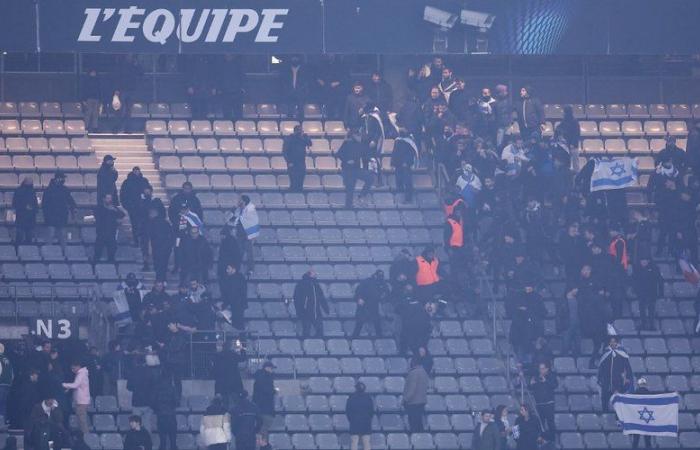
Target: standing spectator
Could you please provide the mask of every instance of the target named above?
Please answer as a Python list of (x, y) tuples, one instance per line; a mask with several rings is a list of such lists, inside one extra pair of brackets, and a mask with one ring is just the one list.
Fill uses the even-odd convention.
[(283, 145), (283, 155), (287, 165), (287, 169), (290, 180), (290, 191), (295, 192), (302, 192), (306, 173), (306, 154), (307, 150), (311, 145), (311, 140), (307, 135), (303, 133), (301, 125), (296, 125), (293, 130), (293, 134), (285, 137)]
[(5, 348), (4, 344), (0, 343), (0, 416), (6, 418), (8, 417), (7, 410), (7, 403), (9, 391), (13, 383), (15, 374), (12, 362), (5, 354)]
[(668, 160), (672, 161), (674, 167), (682, 174), (684, 173), (687, 165), (687, 156), (686, 152), (677, 146), (677, 137), (668, 135), (666, 138), (666, 145), (656, 156), (655, 160), (657, 164)]
[(388, 296), (388, 287), (384, 277), (384, 272), (378, 269), (372, 276), (360, 282), (357, 287), (355, 292), (356, 310), (356, 321), (352, 335), (355, 338), (359, 338), (364, 324), (370, 323), (374, 326), (376, 338), (382, 337), (381, 328), (380, 302)]
[(614, 336), (609, 337), (609, 345), (606, 350), (600, 361), (597, 378), (599, 386), (601, 387), (601, 398), (602, 408), (604, 412), (609, 411), (611, 396), (616, 393), (625, 393), (633, 381), (633, 374), (628, 355), (623, 349), (618, 346), (617, 338)]
[(515, 425), (518, 430), (516, 440), (516, 450), (535, 450), (539, 448), (538, 443), (540, 439), (540, 428), (536, 419), (531, 416), (530, 407), (526, 404), (520, 405), (519, 415), (516, 421)]
[(194, 226), (190, 228), (188, 236), (182, 240), (180, 248), (182, 259), (180, 267), (180, 282), (186, 282), (192, 280), (196, 280), (204, 282), (208, 279), (208, 271), (211, 266), (213, 260), (211, 247), (205, 238), (202, 236), (198, 227)]
[(404, 129), (399, 130), (399, 136), (395, 141), (391, 157), (391, 166), (395, 169), (396, 187), (398, 192), (403, 192), (405, 202), (411, 202), (413, 198), (413, 190), (414, 192), (412, 172), (413, 167), (417, 165), (419, 158), (419, 151), (418, 146), (413, 137)]
[(481, 96), (476, 101), (476, 120), (475, 122), (476, 134), (484, 139), (492, 142), (496, 139), (495, 118), (495, 107), (496, 99), (492, 96), (489, 88), (486, 87), (481, 90)]
[(367, 146), (362, 140), (361, 134), (356, 130), (351, 130), (348, 134), (348, 136), (341, 145), (335, 156), (341, 161), (341, 173), (346, 194), (345, 205), (346, 208), (353, 208), (354, 204), (354, 193), (356, 184), (358, 180), (362, 180), (364, 185), (360, 194), (360, 199), (369, 193), (373, 180), (373, 175), (368, 171), (361, 168), (362, 156), (368, 152)]
[(500, 436), (500, 450), (508, 450), (508, 437), (512, 435), (512, 429), (510, 426), (508, 416), (508, 408), (504, 405), (499, 405), (495, 410), (494, 418), (494, 422), (498, 429)]
[(204, 222), (204, 215), (201, 203), (193, 189), (191, 182), (187, 181), (182, 184), (182, 188), (171, 200), (168, 211), (168, 215), (170, 222), (177, 232), (180, 222), (180, 217), (183, 207), (186, 205), (190, 211), (194, 213), (198, 217), (200, 221)]
[(27, 373), (26, 378), (17, 384), (17, 394), (10, 397), (13, 401), (16, 397), (16, 402), (12, 401), (8, 402), (8, 408), (17, 408), (16, 413), (9, 416), (14, 417), (15, 421), (10, 421), (10, 427), (16, 429), (23, 429), (28, 430), (30, 426), (30, 419), (33, 406), (41, 401), (41, 397), (39, 379), (39, 370), (32, 368)]
[(530, 385), (530, 389), (535, 400), (537, 411), (543, 426), (546, 430), (544, 436), (548, 441), (553, 442), (555, 438), (555, 434), (556, 430), (554, 418), (555, 406), (555, 391), (558, 386), (557, 376), (552, 373), (548, 363), (540, 363), (538, 369), (539, 371), (537, 375), (531, 378)]
[(431, 311), (433, 311), (433, 303), (425, 303), (416, 298), (414, 299), (412, 294), (413, 288), (413, 284), (407, 284), (404, 289), (404, 297), (403, 303), (400, 308), (401, 322), (401, 336), (399, 344), (399, 351), (402, 355), (407, 348), (415, 355), (421, 347), (427, 347), (428, 341), (432, 332), (431, 317)]
[(103, 159), (103, 161), (97, 173), (97, 199), (98, 205), (107, 194), (111, 195), (116, 206), (120, 206), (116, 184), (118, 177), (118, 173), (114, 165), (116, 160), (116, 158), (111, 155), (106, 155)]
[(361, 118), (365, 107), (370, 100), (370, 99), (365, 93), (363, 84), (359, 81), (354, 81), (352, 88), (352, 91), (347, 97), (345, 101), (345, 105), (343, 117), (344, 124), (346, 129), (358, 129), (362, 124)]
[(667, 245), (671, 249), (675, 248), (675, 210), (678, 202), (681, 179), (678, 169), (674, 165), (671, 159), (666, 159), (658, 164), (647, 185), (650, 192), (650, 201), (654, 201), (658, 215), (658, 232), (656, 256), (662, 256)]
[(371, 76), (371, 82), (368, 89), (368, 93), (369, 99), (377, 105), (382, 112), (387, 113), (393, 110), (393, 91), (391, 85), (384, 80), (382, 74), (376, 70)]
[(69, 216), (75, 216), (76, 204), (70, 192), (65, 186), (65, 181), (66, 177), (64, 173), (59, 171), (50, 182), (42, 197), (42, 207), (44, 220), (49, 229), (49, 234), (48, 243), (53, 244), (56, 238), (61, 246), (65, 248), (66, 238), (64, 229), (67, 225)]
[(458, 89), (457, 81), (454, 77), (451, 69), (447, 67), (443, 67), (441, 70), (442, 77), (440, 81), (437, 85), (438, 89), (444, 98), (445, 102), (449, 104), (451, 94)]
[(126, 355), (121, 346), (120, 342), (116, 340), (111, 340), (108, 344), (108, 351), (102, 358), (102, 362), (101, 362), (104, 372), (104, 395), (108, 395), (117, 396), (118, 387), (117, 389), (118, 381), (121, 377), (122, 370), (125, 370), (125, 357)]
[(324, 109), (325, 115), (328, 119), (335, 120), (340, 119), (347, 89), (347, 70), (340, 58), (335, 55), (323, 55), (316, 78), (316, 82), (320, 101)]
[(474, 431), (471, 448), (473, 450), (501, 450), (500, 447), (501, 440), (499, 431), (497, 425), (492, 420), (492, 413), (489, 411), (481, 411), (481, 419), (476, 430)]
[(87, 414), (87, 410), (91, 403), (90, 384), (88, 369), (81, 363), (76, 361), (71, 364), (71, 369), (75, 376), (73, 383), (63, 383), (63, 387), (69, 390), (73, 390), (73, 405), (75, 413), (78, 419), (80, 430), (85, 434), (89, 433), (89, 426)]
[(508, 90), (507, 85), (500, 84), (495, 87), (496, 95), (496, 101), (493, 105), (493, 109), (496, 129), (496, 146), (499, 151), (503, 148), (507, 131), (513, 123), (513, 107)]
[(221, 78), (217, 82), (218, 87), (221, 91), (221, 97), (222, 109), (225, 117), (232, 120), (236, 120), (240, 118), (242, 113), (242, 106), (246, 92), (246, 76), (242, 69), (240, 59), (237, 55), (229, 54), (225, 54), (220, 64), (220, 68), (217, 75)]
[(164, 213), (153, 207), (148, 212), (149, 218), (145, 225), (145, 233), (150, 244), (153, 263), (153, 267), (155, 272), (155, 279), (158, 281), (165, 281), (167, 274), (168, 263), (175, 243), (175, 235), (172, 227), (164, 215)]
[(176, 409), (179, 405), (180, 401), (180, 396), (172, 382), (174, 376), (166, 371), (163, 375), (162, 379), (156, 384), (155, 389), (154, 397), (155, 410), (157, 417), (157, 427), (160, 439), (159, 450), (165, 450), (169, 442), (169, 450), (177, 450), (176, 443), (177, 430), (176, 415)]
[(256, 436), (260, 426), (260, 415), (258, 407), (249, 399), (246, 391), (243, 391), (232, 414), (233, 432), (235, 439), (235, 446), (236, 450), (256, 450)]
[(199, 432), (203, 443), (207, 450), (226, 450), (231, 440), (231, 425), (230, 416), (225, 407), (223, 400), (219, 397), (215, 397), (207, 409), (202, 417)]
[(294, 291), (294, 302), (297, 318), (301, 321), (302, 327), (302, 337), (309, 337), (310, 328), (313, 326), (316, 336), (323, 337), (323, 324), (322, 322), (323, 314), (329, 314), (329, 306), (319, 282), (318, 282), (316, 273), (311, 269), (304, 274), (302, 278), (296, 285)]
[(34, 405), (31, 416), (31, 424), (29, 428), (25, 430), (25, 440), (27, 447), (33, 450), (45, 450), (60, 449), (68, 444), (67, 433), (63, 426), (63, 418), (55, 399), (48, 398), (38, 404)]
[(231, 225), (235, 228), (237, 238), (242, 247), (242, 258), (246, 258), (247, 271), (249, 275), (253, 272), (255, 263), (254, 248), (253, 243), (260, 233), (260, 226), (259, 217), (255, 206), (248, 195), (241, 195), (236, 208), (234, 212)]
[[(637, 387), (633, 393), (637, 395), (648, 395), (652, 393), (647, 386), (647, 381), (645, 377), (640, 377), (637, 381)], [(632, 440), (632, 448), (634, 449), (639, 448), (640, 434), (634, 434)], [(651, 448), (651, 436), (645, 434), (644, 439), (645, 448)]]
[(639, 306), (642, 330), (655, 330), (654, 324), (656, 300), (663, 295), (663, 280), (658, 267), (647, 254), (642, 254), (637, 264), (633, 266), (632, 284), (635, 293), (639, 301)]
[(37, 196), (32, 177), (25, 177), (21, 183), (14, 191), (12, 202), (12, 207), (15, 212), (15, 220), (16, 234), (15, 245), (31, 244), (34, 239), (34, 231), (36, 224), (38, 204)]
[(168, 326), (169, 335), (166, 342), (161, 344), (165, 358), (165, 369), (167, 376), (171, 377), (177, 403), (179, 403), (182, 391), (182, 380), (185, 376), (187, 356), (188, 352), (189, 344), (188, 340), (181, 328), (180, 324), (170, 320)]
[(221, 298), (225, 306), (231, 313), (231, 325), (242, 331), (245, 327), (244, 313), (248, 306), (247, 295), (247, 280), (237, 269), (234, 265), (230, 264), (226, 268), (225, 274), (219, 280), (220, 284)]
[(143, 223), (143, 217), (138, 217), (142, 212), (140, 208), (145, 189), (152, 189), (149, 180), (143, 176), (139, 167), (135, 166), (122, 183), (120, 190), (120, 196), (121, 202), (124, 208), (128, 213), (135, 245), (139, 244), (138, 240), (142, 233)]
[[(592, 278), (593, 273), (590, 265), (584, 265), (581, 269), (579, 282), (574, 289), (567, 294), (567, 298), (570, 297), (575, 298), (578, 310), (578, 320), (581, 330), (581, 335), (593, 340), (593, 350), (589, 363), (589, 368), (594, 368), (594, 363), (607, 336), (607, 330), (608, 316), (603, 297), (604, 290), (597, 281)], [(570, 342), (569, 347), (573, 347)]]
[(577, 171), (579, 170), (578, 163), (578, 151), (580, 139), (580, 126), (573, 114), (573, 109), (570, 104), (569, 105), (564, 106), (564, 115), (562, 121), (557, 126), (555, 132), (555, 137), (563, 139), (566, 145), (574, 164), (573, 168)]
[(435, 254), (435, 250), (432, 246), (428, 246), (424, 250), (415, 260), (416, 261), (415, 282), (417, 286), (417, 295), (425, 301), (433, 299), (434, 295), (440, 291), (441, 282), (441, 278), (439, 274), (439, 260)]
[(219, 279), (223, 278), (229, 265), (234, 266), (240, 272), (242, 262), (240, 245), (236, 237), (232, 232), (233, 231), (231, 227), (227, 225), (222, 228), (220, 234), (222, 238), (219, 246), (219, 250), (217, 262), (217, 274)]
[(195, 212), (190, 209), (189, 204), (185, 203), (181, 205), (180, 212), (174, 223), (173, 223), (176, 235), (175, 246), (175, 258), (174, 273), (184, 267), (183, 242), (190, 236), (193, 228), (197, 228), (199, 233), (203, 233), (204, 229), (204, 225), (200, 217)]
[(101, 202), (95, 210), (96, 239), (95, 243), (94, 252), (93, 263), (99, 262), (102, 256), (103, 251), (106, 250), (108, 262), (114, 262), (115, 258), (117, 243), (117, 230), (121, 219), (125, 217), (125, 213), (117, 206), (113, 202), (113, 196), (110, 194), (105, 194)]
[(422, 141), (423, 120), (424, 118), (421, 105), (418, 98), (411, 94), (405, 101), (399, 110), (396, 116), (397, 125), (406, 130), (408, 134), (412, 136), (414, 140), (419, 146)]
[(220, 396), (230, 405), (237, 399), (243, 390), (243, 385), (239, 365), (247, 359), (240, 340), (231, 340), (225, 344), (226, 349), (222, 343), (220, 351), (215, 354), (212, 374), (215, 381), (215, 393)]
[(456, 79), (456, 88), (450, 95), (448, 106), (449, 111), (460, 121), (467, 122), (471, 122), (474, 116), (473, 99), (470, 99), (466, 90), (465, 89), (466, 85), (463, 79)]
[(403, 395), (403, 402), (407, 413), (410, 433), (419, 433), (424, 431), (423, 418), (425, 411), (425, 406), (427, 402), (427, 390), (429, 386), (429, 377), (425, 370), (416, 357), (411, 359), (411, 366), (405, 380)]
[(517, 110), (520, 133), (524, 139), (529, 139), (533, 137), (538, 138), (541, 136), (542, 127), (545, 122), (544, 108), (540, 100), (533, 96), (534, 92), (531, 87), (526, 86), (521, 88), (520, 92), (521, 102)]
[(91, 67), (86, 76), (82, 77), (81, 95), (82, 95), (86, 129), (89, 132), (96, 132), (99, 128), (99, 117), (103, 99), (100, 80), (95, 69)]
[(686, 145), (687, 161), (694, 174), (700, 174), (700, 121), (698, 121), (690, 128)]
[(152, 442), (150, 434), (147, 430), (142, 428), (142, 419), (137, 415), (133, 415), (129, 417), (129, 426), (130, 428), (127, 432), (124, 441), (124, 450), (152, 450)]
[(276, 390), (274, 384), (274, 379), (273, 370), (276, 366), (269, 360), (264, 362), (262, 368), (257, 371), (254, 375), (253, 395), (252, 399), (259, 410), (261, 421), (260, 433), (261, 439), (261, 446), (265, 446), (268, 442), (269, 436), (269, 431), (273, 423), (275, 412), (275, 400)]
[(131, 370), (127, 378), (127, 384), (126, 388), (132, 393), (132, 409), (134, 414), (141, 418), (141, 422), (140, 426), (147, 430), (151, 430), (154, 401), (154, 390), (156, 387), (156, 381), (153, 370), (145, 364), (145, 360), (143, 356), (136, 356), (134, 366)]
[(355, 383), (355, 392), (350, 395), (346, 402), (346, 414), (349, 424), (349, 430), (351, 438), (351, 450), (357, 450), (359, 441), (362, 441), (363, 450), (370, 450), (370, 438), (372, 431), (372, 420), (375, 414), (373, 401), (370, 395), (366, 393), (366, 386), (361, 382)]
[(299, 119), (303, 119), (303, 106), (306, 102), (308, 94), (308, 87), (309, 76), (306, 65), (302, 64), (301, 57), (297, 55), (292, 55), (288, 64), (283, 64), (280, 73), (280, 79), (282, 91), (286, 97), (285, 102), (287, 106), (287, 117)]

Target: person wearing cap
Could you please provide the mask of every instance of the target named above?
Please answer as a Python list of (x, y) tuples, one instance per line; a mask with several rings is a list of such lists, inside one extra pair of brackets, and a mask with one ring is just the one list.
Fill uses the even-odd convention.
[(235, 437), (235, 446), (236, 450), (256, 450), (257, 434), (260, 428), (261, 422), (260, 413), (257, 405), (249, 399), (247, 391), (243, 390), (231, 414), (233, 427), (232, 431)]
[(429, 387), (430, 380), (428, 375), (418, 359), (414, 357), (411, 360), (409, 371), (405, 378), (403, 394), (403, 403), (408, 417), (409, 429), (409, 433), (420, 433), (424, 431), (423, 418), (425, 411), (425, 406), (427, 403), (427, 391)]
[(142, 237), (145, 219), (147, 218), (147, 211), (142, 210), (143, 205), (144, 193), (148, 188), (152, 194), (152, 188), (150, 182), (142, 173), (139, 167), (135, 166), (122, 183), (120, 190), (120, 196), (121, 202), (124, 208), (128, 213), (130, 222), (132, 227), (132, 232), (135, 245), (139, 245), (139, 239)]
[(43, 195), (41, 204), (45, 223), (48, 227), (49, 234), (47, 243), (53, 244), (56, 238), (61, 247), (65, 247), (66, 237), (64, 230), (68, 223), (69, 216), (75, 216), (76, 204), (69, 190), (65, 185), (66, 175), (62, 172), (56, 172), (55, 176), (51, 180)]
[(381, 329), (381, 322), (380, 303), (389, 296), (388, 286), (382, 270), (377, 270), (372, 276), (360, 282), (355, 291), (356, 312), (354, 329), (352, 334), (353, 338), (359, 338), (364, 324), (372, 324), (374, 328), (376, 337), (379, 338), (382, 336)]
[(346, 96), (345, 105), (343, 116), (343, 121), (346, 129), (358, 129), (361, 125), (361, 118), (365, 105), (371, 100), (365, 93), (363, 84), (359, 81), (355, 81), (352, 86), (352, 92)]
[(323, 337), (323, 325), (322, 321), (323, 315), (329, 313), (329, 306), (320, 284), (317, 279), (317, 276), (313, 269), (306, 272), (300, 281), (295, 286), (293, 297), (297, 318), (301, 321), (303, 337), (308, 337), (312, 325), (317, 337)]
[(114, 165), (116, 158), (111, 155), (106, 155), (103, 159), (103, 161), (97, 173), (97, 198), (98, 204), (101, 202), (105, 195), (111, 195), (115, 207), (120, 205), (116, 183), (118, 177), (118, 173)]
[(310, 138), (302, 131), (301, 125), (296, 125), (293, 130), (293, 134), (285, 137), (283, 147), (283, 156), (287, 165), (287, 170), (290, 181), (290, 192), (303, 192), (304, 181), (306, 174), (306, 159), (307, 149), (311, 147), (312, 143)]
[(260, 435), (263, 447), (267, 442), (269, 437), (269, 431), (274, 419), (275, 413), (275, 401), (276, 389), (274, 385), (274, 373), (275, 365), (267, 359), (263, 364), (262, 368), (257, 370), (254, 375), (253, 393), (252, 400), (259, 409), (261, 420)]
[(96, 237), (94, 251), (93, 263), (99, 262), (102, 256), (103, 251), (106, 250), (108, 262), (114, 262), (117, 246), (116, 237), (117, 239), (117, 231), (120, 221), (125, 217), (125, 213), (118, 206), (113, 203), (113, 198), (112, 194), (105, 194), (101, 202), (95, 209), (94, 215), (95, 217)]
[(16, 233), (15, 240), (15, 245), (33, 244), (34, 236), (34, 231), (36, 226), (36, 222), (38, 206), (37, 194), (34, 187), (34, 180), (30, 177), (25, 177), (20, 184), (14, 191), (12, 199), (12, 207), (15, 212), (15, 229)]
[(366, 391), (365, 383), (360, 382), (355, 383), (355, 392), (349, 395), (346, 402), (345, 411), (349, 424), (349, 431), (351, 439), (351, 450), (357, 450), (359, 441), (362, 441), (363, 450), (371, 450), (370, 439), (372, 431), (372, 421), (375, 414), (374, 405), (372, 398)]
[(664, 281), (661, 275), (658, 267), (651, 258), (649, 254), (645, 252), (639, 255), (639, 259), (637, 263), (633, 265), (632, 286), (639, 302), (641, 325), (641, 330), (654, 330), (655, 308), (657, 299), (663, 296), (664, 290)]
[[(639, 395), (648, 395), (652, 393), (647, 386), (647, 381), (645, 377), (640, 377), (637, 381), (637, 386), (633, 393)], [(632, 434), (632, 448), (639, 448), (640, 434)], [(644, 438), (645, 448), (652, 448), (651, 436), (645, 434)]]

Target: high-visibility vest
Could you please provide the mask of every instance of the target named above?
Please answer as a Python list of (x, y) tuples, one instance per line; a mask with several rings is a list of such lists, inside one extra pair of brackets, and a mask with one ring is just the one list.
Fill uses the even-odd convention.
[(448, 205), (444, 205), (444, 211), (446, 216), (448, 217), (453, 215), (454, 211), (460, 204), (464, 204), (464, 202), (461, 198), (457, 198), (453, 203)]
[(625, 270), (628, 268), (629, 262), (625, 239), (621, 236), (617, 236), (617, 237), (613, 239), (609, 247), (608, 252), (611, 255), (617, 258), (618, 257), (617, 250), (617, 244), (620, 240), (622, 243), (622, 255), (620, 255), (620, 260), (622, 265)]
[(449, 247), (463, 247), (464, 242), (463, 235), (463, 229), (461, 221), (457, 221), (453, 219), (449, 218), (447, 220), (450, 225), (452, 229), (452, 233), (449, 242)]
[(439, 260), (435, 257), (430, 264), (426, 259), (419, 255), (416, 259), (418, 266), (418, 270), (416, 276), (416, 285), (421, 286), (430, 285), (440, 281), (438, 273)]

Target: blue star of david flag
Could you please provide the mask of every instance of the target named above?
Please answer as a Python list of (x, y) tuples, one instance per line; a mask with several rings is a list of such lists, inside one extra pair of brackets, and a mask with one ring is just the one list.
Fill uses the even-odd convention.
[(624, 189), (625, 188), (638, 186), (638, 177), (637, 162), (636, 158), (624, 157), (618, 158), (595, 158), (595, 166), (591, 178), (591, 183), (590, 187), (592, 192), (604, 190)]
[(654, 436), (661, 436), (678, 437), (678, 420), (679, 398), (678, 393), (666, 393), (664, 394), (615, 394), (611, 400), (613, 407), (622, 426), (623, 434), (627, 435), (634, 434)]

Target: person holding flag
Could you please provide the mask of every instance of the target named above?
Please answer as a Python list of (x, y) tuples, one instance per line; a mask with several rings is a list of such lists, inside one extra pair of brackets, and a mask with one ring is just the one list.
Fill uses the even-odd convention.
[(679, 394), (675, 392), (669, 393), (651, 394), (646, 387), (646, 382), (645, 378), (639, 378), (638, 387), (633, 394), (616, 394), (610, 399), (618, 419), (622, 426), (623, 435), (633, 435), (632, 448), (639, 448), (639, 435), (645, 435), (645, 448), (651, 448), (651, 436), (678, 437), (678, 424)]
[(241, 253), (241, 259), (246, 258), (247, 271), (250, 275), (254, 268), (254, 258), (253, 243), (260, 233), (260, 226), (258, 214), (255, 206), (248, 195), (241, 195), (237, 207), (234, 211), (229, 223), (236, 231), (236, 236), (239, 242), (242, 243)]

